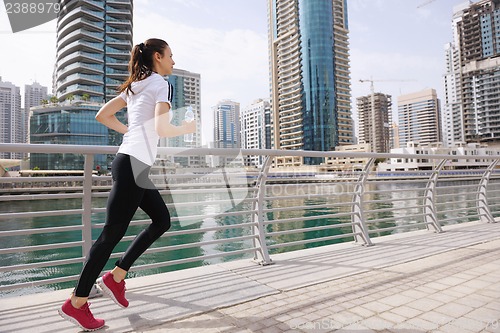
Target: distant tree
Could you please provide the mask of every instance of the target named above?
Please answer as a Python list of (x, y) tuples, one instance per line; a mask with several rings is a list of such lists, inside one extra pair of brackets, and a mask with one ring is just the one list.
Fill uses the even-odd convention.
[(86, 102), (90, 100), (90, 95), (86, 93), (82, 95), (82, 100)]
[(58, 103), (59, 100), (58, 99), (56, 96), (51, 96), (49, 100), (50, 100), (50, 102), (54, 104)]
[(41, 101), (41, 105), (45, 106), (50, 102), (46, 99), (42, 99)]
[(72, 102), (75, 98), (73, 94), (69, 94), (66, 99), (66, 100), (70, 102), (71, 105)]

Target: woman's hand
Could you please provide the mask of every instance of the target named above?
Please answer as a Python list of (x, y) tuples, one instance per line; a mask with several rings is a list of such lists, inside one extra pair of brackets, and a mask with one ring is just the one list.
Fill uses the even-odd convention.
[(155, 129), (157, 133), (160, 137), (173, 137), (196, 132), (196, 121), (189, 122), (183, 121), (182, 125), (176, 126), (170, 123), (170, 118), (169, 114), (170, 110), (170, 105), (164, 102), (160, 102), (156, 104), (155, 111)]
[(124, 134), (128, 131), (128, 127), (117, 119), (115, 114), (123, 108), (127, 106), (126, 102), (122, 98), (118, 96), (107, 102), (104, 106), (103, 105), (96, 115), (95, 118), (97, 121), (105, 125), (105, 126), (118, 132)]
[(183, 120), (182, 124), (183, 130), (186, 132), (183, 134), (195, 133), (196, 131), (196, 120), (191, 120), (193, 121), (188, 122), (184, 120)]

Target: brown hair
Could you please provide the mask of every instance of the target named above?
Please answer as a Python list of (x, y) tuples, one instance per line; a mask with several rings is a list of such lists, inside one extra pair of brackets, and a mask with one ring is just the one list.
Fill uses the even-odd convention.
[(142, 80), (150, 76), (153, 71), (153, 57), (156, 52), (163, 54), (164, 50), (168, 45), (164, 40), (153, 38), (147, 40), (143, 43), (134, 46), (131, 53), (131, 57), (128, 66), (129, 76), (127, 80), (121, 85), (117, 89), (120, 93), (124, 91), (127, 93), (130, 92), (134, 94), (131, 88), (133, 82)]

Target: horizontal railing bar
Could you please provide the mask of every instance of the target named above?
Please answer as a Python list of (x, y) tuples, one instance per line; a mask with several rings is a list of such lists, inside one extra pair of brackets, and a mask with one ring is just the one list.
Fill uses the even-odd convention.
[[(458, 202), (452, 201), (448, 201), (446, 202), (437, 202), (436, 201), (435, 206), (440, 206), (450, 204), (455, 204)], [(459, 201), (459, 203), (475, 203), (479, 200), (475, 199), (466, 199)]]
[[(297, 156), (320, 157), (341, 157), (358, 158), (362, 157), (369, 158), (382, 158), (386, 159), (395, 158), (408, 158), (408, 154), (388, 153), (352, 152), (324, 151), (293, 150), (265, 149), (214, 148), (196, 147), (188, 149), (173, 147), (158, 147), (158, 154), (163, 155), (194, 156), (199, 155), (203, 156), (208, 155), (234, 156), (243, 155), (270, 156)], [(96, 154), (116, 154), (118, 150), (118, 146), (101, 146), (56, 144), (34, 144), (0, 143), (0, 152), (49, 153)], [(458, 159), (463, 160), (471, 159), (471, 156), (465, 155), (429, 154), (419, 154), (417, 158), (421, 159), (442, 160)], [(498, 156), (482, 155), (475, 155), (473, 159), (478, 160), (492, 161), (498, 158)]]
[(330, 198), (337, 196), (342, 196), (346, 195), (351, 196), (355, 194), (355, 192), (344, 192), (342, 193), (326, 193), (314, 194), (304, 195), (272, 196), (273, 197), (268, 196), (264, 197), (265, 202), (266, 201), (285, 200), (295, 199), (314, 198), (324, 198), (327, 196)]
[[(190, 194), (188, 195), (197, 194), (202, 194), (211, 193), (209, 194), (218, 193), (225, 193), (227, 192), (227, 188), (217, 188), (215, 189), (200, 189), (192, 190), (194, 189), (174, 190), (162, 190), (164, 189), (159, 190), (160, 194), (163, 195), (184, 194)], [(247, 187), (249, 188), (235, 188), (234, 191), (232, 189), (231, 192), (250, 192), (258, 190), (251, 187)]]
[(419, 188), (397, 189), (377, 190), (368, 190), (364, 191), (364, 194), (371, 194), (390, 193), (394, 193), (398, 192), (399, 193), (403, 192), (418, 191), (425, 191), (429, 189), (425, 187), (421, 187), (423, 188)]
[(425, 226), (431, 224), (428, 222), (418, 222), (416, 223), (408, 224), (395, 226), (393, 227), (389, 227), (376, 229), (372, 229), (368, 230), (369, 235), (370, 234), (384, 232), (396, 230), (410, 227), (421, 226)]
[(83, 198), (83, 193), (60, 193), (56, 194), (31, 194), (27, 195), (23, 194), (17, 195), (0, 195), (0, 202), (7, 201), (21, 201), (44, 200), (67, 199), (79, 199)]
[[(159, 191), (161, 195), (182, 194), (199, 194), (214, 193), (218, 192), (223, 193), (227, 192), (227, 188), (225, 191), (215, 191), (211, 189), (206, 189), (202, 191), (198, 190), (190, 190), (186, 189), (188, 190), (171, 190), (173, 191), (165, 190), (159, 190)], [(109, 197), (109, 192), (93, 192), (92, 195), (93, 198), (104, 198)], [(239, 189), (234, 189), (238, 191), (235, 192), (247, 192), (251, 193), (256, 191), (256, 189), (255, 189), (251, 187), (247, 188)], [(244, 200), (254, 200), (256, 199), (249, 198), (247, 199)]]
[(58, 249), (76, 247), (81, 247), (83, 243), (83, 241), (78, 241), (76, 242), (57, 243), (53, 244), (41, 245), (27, 246), (11, 248), (0, 249), (0, 254), (8, 254), (13, 253), (28, 252), (46, 250)]
[[(453, 196), (453, 194), (448, 194), (448, 193), (446, 194), (436, 194), (436, 199), (440, 199), (450, 197), (457, 196), (456, 192)], [(480, 193), (479, 191), (471, 191), (473, 192), (469, 192), (461, 193), (461, 195), (476, 195)]]
[(48, 261), (33, 263), (19, 265), (5, 266), (0, 266), (0, 272), (7, 272), (19, 270), (24, 270), (38, 268), (58, 266), (79, 263), (83, 263), (86, 257), (81, 257), (79, 258), (64, 259), (60, 260)]
[(45, 217), (58, 216), (75, 215), (79, 215), (83, 213), (83, 209), (73, 209), (69, 210), (65, 210), (43, 211), (31, 212), (9, 213), (0, 213), (0, 220), (5, 219), (10, 219), (14, 218), (15, 219), (35, 217)]
[(464, 184), (460, 185), (452, 185), (446, 186), (440, 187), (442, 186), (437, 186), (436, 188), (439, 194), (439, 191), (450, 189), (455, 189), (472, 188), (477, 188), (478, 186), (478, 184)]
[(341, 239), (350, 237), (354, 237), (360, 233), (348, 233), (346, 234), (338, 235), (325, 237), (321, 237), (313, 239), (297, 241), (294, 241), (277, 244), (268, 245), (266, 246), (270, 249), (300, 245), (311, 243), (320, 242), (337, 239)]
[[(180, 235), (192, 234), (203, 233), (210, 231), (215, 231), (233, 229), (241, 229), (258, 225), (258, 222), (251, 222), (247, 223), (241, 223), (237, 224), (227, 225), (208, 227), (196, 229), (188, 229), (176, 231), (169, 231), (165, 233), (160, 237), (164, 238)], [(136, 226), (150, 224), (152, 220), (148, 219), (143, 220), (135, 220), (130, 223), (131, 226)], [(101, 228), (105, 225), (103, 223), (93, 225), (94, 228)]]
[[(51, 183), (60, 182), (83, 182), (84, 178), (83, 176), (39, 176), (41, 177), (35, 176), (37, 177), (0, 177), (0, 183), (18, 183), (23, 182), (30, 183), (47, 182)], [(40, 172), (44, 172), (41, 169)]]
[(383, 208), (372, 210), (364, 210), (364, 213), (367, 214), (383, 212), (387, 212), (399, 210), (404, 209), (424, 208), (427, 206), (425, 205), (421, 204), (423, 205), (415, 205), (403, 207), (391, 207)]
[(430, 213), (426, 213), (422, 212), (423, 213), (416, 214), (412, 214), (403, 216), (383, 218), (375, 219), (370, 219), (365, 222), (365, 223), (370, 224), (380, 223), (381, 222), (396, 221), (396, 218), (400, 220), (403, 219), (412, 218), (423, 217), (431, 215)]
[(242, 215), (253, 214), (257, 213), (257, 210), (249, 210), (245, 211), (228, 212), (220, 213), (212, 213), (201, 215), (194, 215), (182, 217), (172, 217), (171, 220), (173, 222), (181, 222), (197, 220), (195, 221), (201, 221), (207, 218), (223, 217), (236, 216)]
[(236, 255), (254, 252), (260, 249), (259, 248), (251, 248), (226, 252), (223, 252), (215, 254), (201, 256), (174, 260), (152, 264), (148, 264), (136, 266), (133, 266), (129, 271), (137, 271), (141, 270), (158, 268), (194, 262), (201, 261), (208, 259), (212, 259), (227, 256)]
[[(176, 204), (168, 203), (166, 204), (167, 208), (184, 207), (191, 207), (201, 205), (208, 205), (225, 204), (232, 203), (232, 200), (226, 199), (228, 200), (210, 200), (202, 202), (192, 202), (174, 203)], [(101, 207), (97, 208), (92, 208), (92, 213), (102, 213), (106, 212), (106, 207)], [(249, 198), (241, 201), (238, 201), (238, 204), (247, 203), (252, 203), (257, 201), (257, 198)]]
[(340, 223), (338, 224), (321, 226), (305, 228), (293, 229), (281, 231), (274, 232), (270, 232), (266, 233), (267, 238), (268, 237), (273, 237), (287, 234), (304, 233), (308, 232), (321, 230), (336, 229), (344, 227), (352, 227), (354, 223)]
[(24, 235), (30, 235), (48, 233), (55, 233), (73, 231), (81, 231), (84, 227), (81, 225), (76, 225), (74, 226), (52, 227), (47, 227), (34, 229), (12, 230), (4, 231), (0, 231), (0, 237), (6, 237)]
[(385, 199), (367, 200), (362, 201), (366, 204), (386, 203), (392, 202), (409, 201), (417, 200), (421, 200), (425, 198), (424, 196), (418, 196), (420, 197), (416, 197), (398, 198), (391, 199), (389, 198)]
[(5, 291), (16, 289), (26, 288), (51, 284), (63, 283), (64, 282), (74, 281), (78, 279), (80, 277), (77, 275), (73, 275), (71, 276), (67, 276), (63, 277), (53, 278), (42, 280), (37, 280), (30, 282), (20, 283), (8, 285), (4, 285), (0, 286), (0, 292)]
[(428, 178), (416, 179), (390, 179), (384, 180), (378, 179), (368, 178), (366, 182), (366, 184), (370, 184), (370, 185), (375, 183), (383, 185), (390, 184), (407, 184), (412, 183), (410, 184), (416, 183), (420, 183), (424, 184), (428, 182)]
[(473, 218), (477, 218), (484, 215), (485, 214), (472, 214), (474, 215), (459, 216), (444, 218), (440, 218), (439, 221), (440, 223), (443, 222), (458, 220)]
[(277, 224), (294, 222), (301, 221), (307, 221), (320, 219), (329, 218), (342, 217), (351, 216), (355, 214), (357, 214), (353, 212), (350, 212), (346, 213), (342, 213), (326, 214), (313, 216), (303, 217), (290, 218), (274, 220), (268, 220), (263, 222), (264, 225), (270, 225)]
[[(209, 245), (231, 243), (237, 242), (254, 239), (258, 236), (254, 235), (249, 235), (247, 236), (241, 236), (229, 238), (218, 239), (209, 241), (205, 241), (194, 243), (188, 243), (161, 247), (151, 248), (147, 249), (144, 253), (146, 254), (151, 253), (155, 253), (171, 251), (192, 248), (201, 247), (205, 245)], [(125, 241), (132, 241), (136, 236), (129, 236), (122, 239)]]
[(329, 208), (343, 206), (352, 206), (355, 204), (351, 202), (348, 203), (340, 203), (324, 204), (304, 206), (297, 206), (285, 207), (275, 208), (263, 209), (264, 214), (265, 213), (276, 212), (285, 211), (306, 210), (324, 208)]

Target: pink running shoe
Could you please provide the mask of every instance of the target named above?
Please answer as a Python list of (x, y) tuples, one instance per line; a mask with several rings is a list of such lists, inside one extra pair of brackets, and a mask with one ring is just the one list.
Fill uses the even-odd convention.
[(121, 307), (124, 308), (128, 307), (129, 303), (125, 296), (125, 282), (123, 279), (119, 284), (115, 281), (112, 274), (108, 272), (98, 279), (97, 283), (102, 290), (106, 294), (117, 304)]
[(90, 310), (88, 301), (82, 307), (78, 308), (73, 307), (71, 303), (71, 299), (68, 299), (62, 306), (58, 311), (61, 317), (79, 326), (85, 331), (94, 331), (98, 330), (104, 326), (105, 322), (103, 319), (96, 319)]

